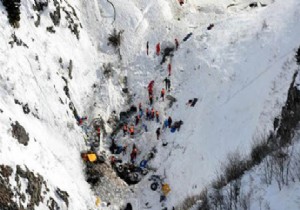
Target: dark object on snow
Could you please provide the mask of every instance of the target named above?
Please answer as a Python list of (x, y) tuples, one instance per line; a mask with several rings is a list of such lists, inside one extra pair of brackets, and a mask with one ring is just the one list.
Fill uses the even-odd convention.
[(12, 136), (17, 139), (19, 143), (24, 145), (27, 146), (29, 141), (29, 136), (28, 134), (22, 125), (21, 126), (17, 120), (15, 123), (16, 124), (11, 124), (12, 128)]
[(211, 30), (214, 26), (214, 24), (210, 24), (207, 28), (207, 30)]
[(9, 22), (14, 28), (19, 28), (20, 14), (20, 4), (21, 6), (20, 0), (1, 0), (1, 1), (6, 9)]
[(166, 61), (166, 57), (169, 57), (167, 56), (172, 57), (173, 55), (173, 53), (175, 49), (174, 47), (166, 47), (163, 52), (163, 55), (162, 60), (160, 64), (162, 64)]
[(124, 210), (133, 210), (131, 203), (127, 203), (127, 204)]
[(192, 35), (192, 32), (188, 34), (187, 33), (186, 37), (183, 38), (183, 41), (187, 41)]
[(188, 105), (192, 107), (194, 107), (198, 100), (198, 98), (193, 98), (195, 99), (190, 99), (187, 104)]
[(253, 2), (249, 4), (249, 7), (253, 8), (258, 7), (258, 3), (257, 2)]
[(167, 95), (166, 98), (167, 99), (169, 100), (169, 104), (168, 105), (170, 109), (177, 100), (176, 98), (170, 95)]
[(178, 121), (174, 122), (174, 123), (171, 128), (171, 132), (175, 132), (176, 128), (177, 130), (178, 131), (179, 131), (181, 126), (182, 124), (183, 126), (183, 121), (182, 120)]
[(156, 191), (158, 188), (159, 184), (157, 182), (153, 182), (150, 186), (151, 190)]

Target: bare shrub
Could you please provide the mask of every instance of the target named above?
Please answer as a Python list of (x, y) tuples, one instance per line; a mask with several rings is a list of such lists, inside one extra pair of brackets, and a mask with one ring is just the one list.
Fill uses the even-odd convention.
[(110, 63), (105, 64), (104, 62), (103, 67), (103, 73), (106, 78), (109, 78), (113, 76), (113, 68), (111, 63)]
[(281, 148), (281, 149), (272, 154), (272, 158), (274, 167), (274, 177), (278, 185), (279, 190), (281, 190), (283, 185), (288, 185), (289, 177), (289, 172), (291, 159), (291, 155), (288, 150), (288, 148)]
[(182, 204), (178, 207), (176, 209), (180, 210), (184, 210), (189, 209), (194, 206), (197, 202), (198, 201), (200, 200), (200, 195), (195, 195), (193, 196), (189, 196), (186, 198), (185, 199)]
[(251, 155), (251, 159), (254, 165), (255, 164), (259, 164), (263, 159), (264, 158), (268, 155), (271, 149), (268, 144), (268, 138), (266, 137), (262, 137), (261, 140), (254, 140), (254, 142), (252, 144)]
[(263, 170), (262, 177), (262, 182), (266, 184), (266, 185), (270, 185), (272, 183), (273, 175), (273, 165), (272, 158), (269, 156), (267, 156), (264, 160), (262, 164), (262, 172)]
[(110, 34), (108, 38), (109, 44), (111, 44), (116, 48), (120, 46), (121, 44), (121, 36), (124, 31), (125, 30), (122, 30), (118, 32), (116, 31), (118, 30), (114, 29), (112, 34)]
[(225, 178), (227, 183), (228, 183), (241, 177), (248, 168), (251, 163), (244, 158), (239, 152), (240, 151), (238, 151), (228, 154), (227, 159), (227, 163), (225, 163), (222, 167), (224, 172), (224, 176)]

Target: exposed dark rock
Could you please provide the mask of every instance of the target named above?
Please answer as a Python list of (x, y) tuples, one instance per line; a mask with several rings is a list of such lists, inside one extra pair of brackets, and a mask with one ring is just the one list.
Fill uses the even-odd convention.
[(46, 30), (51, 33), (55, 33), (56, 32), (53, 26), (48, 26), (50, 27), (46, 27)]
[(293, 77), (293, 79), (288, 92), (288, 96), (287, 101), (285, 105), (282, 109), (280, 121), (280, 124), (277, 131), (276, 135), (280, 140), (279, 145), (284, 145), (291, 142), (291, 140), (294, 134), (294, 130), (298, 124), (300, 120), (300, 92), (296, 86), (295, 85), (295, 80), (298, 74), (298, 72), (296, 72)]
[(14, 32), (11, 36), (12, 40), (10, 41), (9, 42), (9, 43), (11, 46), (12, 49), (15, 43), (17, 46), (23, 46), (27, 48), (28, 48), (28, 45), (25, 43), (15, 35), (15, 34)]
[(63, 191), (59, 188), (57, 188), (56, 191), (56, 193), (58, 196), (60, 198), (64, 201), (67, 207), (69, 206), (69, 202), (68, 197), (69, 199), (69, 194), (65, 191)]
[(60, 209), (56, 201), (55, 201), (51, 196), (47, 202), (47, 205), (50, 210), (60, 210)]
[(29, 136), (27, 132), (26, 134), (26, 131), (23, 126), (20, 125), (18, 121), (16, 121), (15, 124), (11, 124), (12, 128), (12, 136), (17, 139), (19, 143), (24, 145), (27, 146), (29, 141)]
[(20, 1), (22, 0), (1, 0), (6, 9), (6, 10), (8, 14), (8, 18), (9, 22), (14, 28), (18, 28), (19, 27), (20, 15), (20, 11), (19, 6), (20, 8)]
[(55, 11), (50, 13), (50, 17), (54, 25), (57, 26), (60, 24), (61, 15), (60, 10), (60, 5), (58, 1), (59, 0), (54, 0)]
[(69, 62), (68, 71), (68, 75), (71, 80), (72, 78), (72, 74), (73, 66), (73, 62), (71, 59)]
[(7, 178), (12, 175), (13, 170), (10, 166), (0, 165), (0, 174), (5, 178)]
[(22, 106), (23, 110), (23, 111), (25, 114), (29, 114), (30, 112), (30, 110), (27, 103), (26, 104)]
[(300, 47), (299, 47), (296, 53), (295, 58), (298, 65), (300, 66)]
[(34, 0), (33, 9), (36, 11), (40, 12), (44, 11), (44, 8), (48, 7), (48, 0)]
[(37, 207), (39, 204), (39, 203), (43, 202), (42, 191), (42, 187), (44, 183), (44, 180), (42, 176), (38, 174), (36, 176), (33, 172), (29, 171), (26, 167), (26, 170), (24, 170), (18, 165), (17, 164), (16, 176), (18, 176), (22, 178), (27, 179), (27, 184), (26, 193), (31, 196), (30, 197), (27, 207), (27, 209), (34, 209), (35, 204)]
[(66, 19), (68, 23), (68, 27), (73, 34), (75, 34), (76, 38), (79, 39), (79, 34), (80, 32), (79, 27), (81, 27), (82, 29), (81, 23), (79, 21), (78, 17), (74, 8), (67, 2), (66, 3), (71, 10), (72, 11), (68, 11), (66, 7), (62, 7), (62, 9), (65, 13), (66, 15)]
[(17, 205), (13, 200), (13, 195), (14, 195), (10, 187), (9, 183), (3, 180), (1, 176), (0, 177), (0, 209), (3, 210), (19, 210), (18, 206)]

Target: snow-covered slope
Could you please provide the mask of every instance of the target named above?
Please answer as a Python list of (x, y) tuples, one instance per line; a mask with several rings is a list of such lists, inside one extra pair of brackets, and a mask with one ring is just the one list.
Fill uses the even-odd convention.
[[(52, 189), (59, 188), (69, 193), (69, 209), (79, 210), (95, 208), (95, 197), (84, 177), (83, 164), (80, 159), (80, 151), (87, 149), (83, 139), (84, 132), (77, 125), (70, 107), (70, 103), (75, 106), (80, 116), (88, 116), (88, 120), (101, 116), (106, 122), (113, 111), (117, 113), (128, 109), (127, 95), (122, 92), (124, 76), (128, 78), (128, 84), (133, 104), (143, 103), (143, 107), (148, 106), (147, 86), (150, 80), (155, 80), (154, 94), (159, 97), (160, 89), (164, 86), (163, 80), (167, 75), (167, 63), (172, 62), (172, 89), (170, 94), (178, 100), (170, 110), (165, 102), (155, 99), (154, 106), (160, 113), (161, 121), (170, 116), (175, 120), (184, 120), (180, 132), (172, 133), (168, 131), (162, 133), (162, 139), (170, 144), (165, 147), (161, 147), (161, 142), (156, 140), (155, 130), (160, 125), (147, 121), (149, 132), (140, 134), (134, 139), (122, 138), (119, 144), (129, 143), (128, 149), (135, 142), (141, 151), (138, 161), (156, 144), (158, 151), (157, 155), (150, 165), (158, 169), (155, 174), (163, 175), (172, 189), (165, 204), (169, 207), (175, 206), (187, 196), (199, 193), (212, 179), (221, 162), (225, 158), (227, 153), (238, 149), (243, 153), (248, 154), (252, 139), (256, 136), (267, 133), (272, 129), (273, 118), (278, 115), (285, 101), (288, 88), (295, 69), (289, 66), (295, 50), (300, 44), (299, 34), (300, 4), (296, 0), (276, 1), (266, 0), (254, 8), (248, 6), (252, 1), (247, 0), (231, 2), (189, 0), (181, 7), (177, 1), (158, 0), (146, 1), (127, 0), (125, 4), (122, 0), (112, 0), (114, 7), (106, 0), (81, 1), (51, 1), (41, 12), (33, 9), (34, 0), (23, 0), (20, 7), (21, 13), (20, 28), (14, 29), (9, 24), (4, 6), (0, 3), (0, 69), (0, 109), (4, 112), (0, 112), (0, 163), (14, 168), (19, 165), (43, 176)], [(153, 209), (160, 209), (159, 194), (150, 190), (149, 183), (146, 176), (138, 185), (131, 187), (136, 193), (128, 199), (134, 203), (136, 209), (142, 209), (147, 201)], [(180, 41), (179, 49), (175, 51), (172, 59), (160, 65), (162, 57), (155, 54), (155, 46), (159, 41), (162, 47), (173, 46), (175, 37)], [(27, 146), (20, 144), (12, 136), (12, 125), (17, 120), (25, 129), (30, 139)], [(121, 60), (116, 49), (108, 44), (107, 39), (114, 29), (123, 30), (120, 50)], [(113, 64), (113, 76), (109, 78), (103, 75), (103, 64)], [(9, 45), (13, 33), (26, 44), (26, 46)], [(61, 17), (60, 21), (57, 25), (50, 17), (57, 8), (58, 4)], [(185, 105), (188, 100), (195, 97), (200, 99), (194, 108)], [(77, 37), (69, 28), (73, 29), (76, 23), (79, 30)], [(103, 139), (103, 150), (110, 144), (109, 139)], [(183, 38), (190, 32), (194, 34), (184, 43)], [(66, 208), (57, 195), (56, 200), (62, 208)], [(27, 104), (30, 110), (27, 115), (22, 108)], [(149, 56), (146, 55), (146, 41), (149, 41)], [(206, 30), (210, 23), (215, 25), (211, 30)], [(35, 209), (46, 209), (45, 203)], [(54, 189), (48, 195), (55, 198)], [(112, 130), (107, 126), (108, 133)]]

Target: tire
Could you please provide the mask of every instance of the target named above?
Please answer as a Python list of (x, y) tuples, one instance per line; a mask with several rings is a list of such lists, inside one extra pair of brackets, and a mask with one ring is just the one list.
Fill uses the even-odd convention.
[(157, 182), (153, 182), (150, 186), (151, 190), (156, 191), (158, 188), (158, 183)]
[(146, 175), (147, 175), (149, 171), (147, 169), (143, 169), (141, 172), (141, 174), (145, 176)]
[(117, 170), (119, 173), (123, 173), (124, 172), (124, 168), (123, 165), (119, 165), (117, 166)]

